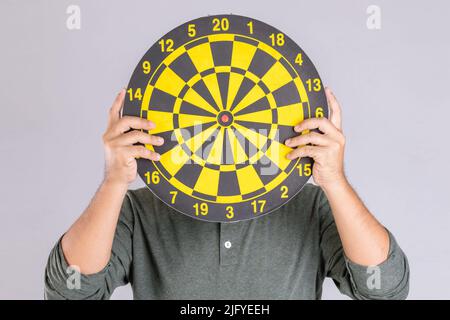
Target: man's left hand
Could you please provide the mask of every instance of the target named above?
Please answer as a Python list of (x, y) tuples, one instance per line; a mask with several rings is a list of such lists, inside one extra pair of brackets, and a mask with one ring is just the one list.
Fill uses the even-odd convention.
[[(346, 180), (343, 168), (343, 163), (345, 142), (345, 138), (342, 132), (341, 115), (341, 109), (337, 100), (329, 88), (325, 89), (327, 101), (331, 111), (331, 115), (330, 119), (324, 118), (312, 118), (304, 120), (293, 129), (299, 133), (308, 130), (307, 133), (285, 140), (286, 147), (296, 148), (288, 154), (287, 158), (292, 160), (300, 157), (309, 157), (313, 158), (315, 162), (313, 168), (313, 177), (316, 183), (323, 188), (336, 183), (346, 182)], [(318, 129), (320, 133), (309, 130)]]

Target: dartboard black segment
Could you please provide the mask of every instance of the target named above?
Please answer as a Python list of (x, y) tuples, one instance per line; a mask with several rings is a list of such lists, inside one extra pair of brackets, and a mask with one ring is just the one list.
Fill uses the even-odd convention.
[(147, 52), (136, 67), (128, 86), (123, 114), (142, 117), (154, 121), (157, 127), (147, 133), (164, 137), (165, 143), (161, 146), (145, 146), (161, 155), (160, 161), (138, 160), (138, 172), (151, 191), (169, 206), (189, 216), (207, 221), (232, 222), (258, 217), (280, 207), (297, 194), (312, 174), (313, 159), (288, 160), (286, 156), (292, 149), (284, 145), (285, 140), (296, 135), (292, 127), (306, 119), (312, 117), (328, 117), (328, 110), (322, 82), (313, 64), (301, 48), (282, 32), (260, 21), (242, 16), (226, 15), (204, 17), (190, 21), (176, 28), (157, 41)]

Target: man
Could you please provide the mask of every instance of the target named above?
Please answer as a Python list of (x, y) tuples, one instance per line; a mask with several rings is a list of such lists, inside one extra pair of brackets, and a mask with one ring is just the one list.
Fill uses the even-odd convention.
[[(150, 121), (134, 117), (120, 116), (126, 90), (119, 93), (110, 111), (108, 127), (103, 137), (105, 149), (106, 167), (104, 180), (87, 209), (65, 234), (51, 252), (45, 274), (45, 293), (47, 299), (108, 299), (116, 287), (131, 283), (135, 299), (320, 299), (324, 277), (331, 277), (342, 293), (357, 299), (405, 299), (408, 293), (409, 283), (409, 269), (406, 257), (391, 234), (373, 216), (364, 205), (346, 179), (343, 168), (345, 139), (341, 127), (341, 109), (330, 89), (325, 89), (332, 119), (321, 118), (307, 119), (293, 128), (297, 133), (318, 128), (321, 133), (312, 132), (294, 137), (284, 142), (294, 150), (288, 155), (289, 159), (308, 156), (314, 158), (313, 177), (318, 186), (309, 184), (292, 200), (277, 211), (253, 220), (226, 224), (199, 221), (176, 212), (157, 199), (145, 188), (127, 192), (128, 184), (136, 178), (136, 157), (159, 161), (159, 155), (135, 143), (162, 145), (163, 139), (134, 129), (150, 130), (156, 126)], [(68, 278), (73, 276), (68, 265), (76, 266), (81, 273), (80, 285), (75, 288), (67, 285)]]

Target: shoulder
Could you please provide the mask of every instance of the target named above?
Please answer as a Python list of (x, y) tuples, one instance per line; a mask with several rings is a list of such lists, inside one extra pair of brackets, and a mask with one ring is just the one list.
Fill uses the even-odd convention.
[(142, 187), (134, 190), (129, 190), (127, 191), (127, 195), (131, 200), (140, 202), (144, 202), (153, 201), (153, 195), (151, 191), (147, 188), (146, 187)]
[(174, 209), (165, 204), (165, 203), (152, 193), (152, 191), (146, 187), (133, 190), (128, 190), (124, 203), (127, 202), (130, 210), (136, 219), (137, 216), (141, 222), (145, 221), (151, 223), (153, 223), (157, 221), (161, 223), (166, 222), (179, 216)]
[(322, 189), (318, 186), (314, 184), (310, 183), (306, 183), (308, 184), (305, 184), (301, 191), (300, 190), (299, 196), (306, 196), (317, 195), (322, 192)]
[(297, 195), (293, 200), (296, 202), (307, 203), (316, 204), (314, 205), (319, 205), (326, 199), (323, 191), (320, 186), (315, 185), (311, 183), (307, 183)]
[(143, 187), (138, 189), (132, 190), (128, 190), (124, 202), (128, 202), (130, 207), (134, 212), (138, 212), (147, 209), (156, 205), (157, 200), (151, 191), (147, 187)]
[(327, 213), (329, 205), (325, 194), (320, 186), (315, 185), (311, 183), (307, 183), (298, 194), (289, 201), (286, 205), (281, 208), (282, 211), (294, 212), (296, 214), (300, 212), (302, 217), (309, 217), (312, 219), (319, 219), (323, 218), (324, 213)]

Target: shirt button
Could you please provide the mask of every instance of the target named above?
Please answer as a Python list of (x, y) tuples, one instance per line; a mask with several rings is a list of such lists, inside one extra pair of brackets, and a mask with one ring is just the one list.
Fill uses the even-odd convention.
[(225, 248), (230, 249), (232, 245), (230, 241), (226, 241), (224, 244)]

